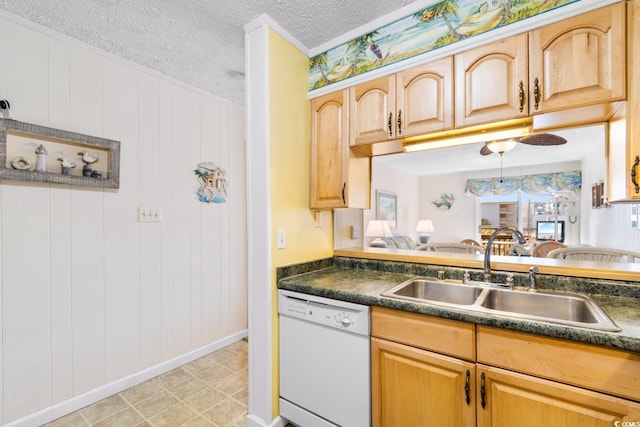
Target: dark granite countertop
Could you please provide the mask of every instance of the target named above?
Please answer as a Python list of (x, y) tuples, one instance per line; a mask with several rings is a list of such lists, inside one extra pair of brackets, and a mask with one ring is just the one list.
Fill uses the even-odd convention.
[(575, 341), (631, 351), (640, 352), (640, 300), (636, 294), (640, 289), (633, 286), (629, 292), (627, 284), (622, 284), (623, 288), (622, 293), (610, 284), (598, 284), (595, 289), (608, 289), (609, 295), (594, 293), (589, 294), (622, 330), (618, 332), (609, 332), (510, 317), (440, 305), (399, 300), (381, 297), (381, 293), (415, 276), (436, 277), (428, 271), (414, 271), (405, 266), (397, 267), (386, 265), (384, 269), (371, 269), (337, 264), (308, 272), (281, 277), (278, 282), (278, 288), (366, 305), (390, 308), (439, 317), (469, 322)]

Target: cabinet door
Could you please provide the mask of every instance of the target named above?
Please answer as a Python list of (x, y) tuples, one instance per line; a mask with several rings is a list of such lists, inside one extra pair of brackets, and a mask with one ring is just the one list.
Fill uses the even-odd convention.
[(451, 56), (443, 59), (396, 73), (396, 128), (398, 137), (408, 137), (436, 131), (449, 130), (453, 125), (453, 60)]
[(581, 15), (561, 22), (543, 27), (530, 33), (530, 107), (532, 114), (588, 105), (615, 100), (623, 99), (625, 95), (625, 19), (624, 2)]
[(528, 83), (527, 73), (528, 65), (527, 34), (521, 34), (455, 55), (456, 100), (455, 111), (455, 126), (460, 127), (528, 116), (526, 93)]
[(475, 365), (461, 360), (376, 338), (372, 338), (372, 426), (377, 427), (426, 427), (430, 426), (445, 427), (462, 427), (475, 425), (474, 379)]
[[(607, 427), (622, 425), (623, 421), (636, 422), (640, 419), (640, 403), (635, 402), (583, 389), (483, 365), (477, 365), (477, 413), (478, 427), (537, 427), (541, 426), (550, 427), (584, 426)], [(619, 425), (614, 422), (621, 421)]]
[(395, 125), (396, 121), (395, 110), (395, 76), (393, 75), (363, 83), (349, 89), (350, 115), (350, 140), (352, 145), (368, 144), (390, 140), (395, 138)]
[(347, 187), (349, 145), (348, 141), (348, 89), (319, 97), (311, 100), (311, 127), (310, 208), (324, 208), (345, 207), (347, 203), (346, 196)]

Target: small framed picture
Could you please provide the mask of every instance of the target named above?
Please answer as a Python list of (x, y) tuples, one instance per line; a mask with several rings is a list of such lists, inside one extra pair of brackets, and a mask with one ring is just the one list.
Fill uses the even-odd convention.
[(397, 225), (397, 196), (395, 193), (379, 190), (376, 193), (376, 198), (377, 202), (376, 207), (376, 219), (388, 221), (389, 227), (395, 229)]

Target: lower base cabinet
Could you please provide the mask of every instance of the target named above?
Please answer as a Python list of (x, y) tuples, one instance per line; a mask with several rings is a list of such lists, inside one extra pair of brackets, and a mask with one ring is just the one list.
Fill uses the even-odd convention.
[(477, 372), (477, 404), (477, 426), (510, 427), (557, 427), (578, 426), (605, 427), (624, 426), (623, 422), (640, 422), (640, 403), (635, 402), (584, 389), (484, 365), (478, 365)]
[(431, 426), (476, 427), (560, 427), (575, 426), (610, 427), (640, 424), (640, 354), (494, 328), (475, 326), (471, 332), (465, 323), (374, 307), (372, 313), (371, 367), (372, 371), (372, 427), (426, 427)]
[(462, 427), (475, 425), (475, 406), (471, 401), (475, 400), (474, 391), (475, 364), (408, 346), (372, 337), (372, 384), (374, 392), (372, 399), (372, 426), (417, 426)]

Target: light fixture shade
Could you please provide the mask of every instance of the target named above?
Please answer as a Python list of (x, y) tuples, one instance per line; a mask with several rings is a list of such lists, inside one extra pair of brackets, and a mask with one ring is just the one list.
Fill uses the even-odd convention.
[(495, 129), (484, 129), (485, 125), (464, 128), (464, 133), (458, 135), (452, 131), (429, 134), (421, 137), (403, 139), (403, 151), (410, 152), (443, 148), (480, 142), (493, 141), (497, 141), (521, 137), (532, 133), (532, 128), (529, 121), (516, 124), (512, 127), (508, 127)]
[(427, 220), (419, 220), (417, 225), (416, 230), (419, 233), (430, 233), (435, 231), (433, 224), (431, 220), (425, 219)]
[(487, 147), (492, 153), (503, 153), (507, 152), (511, 150), (516, 146), (517, 142), (515, 139), (509, 139), (505, 140), (498, 140), (485, 143)]
[(365, 236), (370, 237), (390, 237), (393, 235), (387, 221), (385, 220), (371, 220), (368, 224), (365, 234)]

